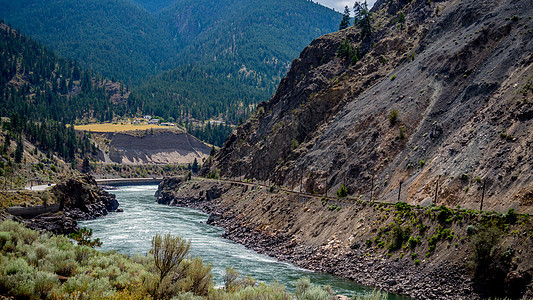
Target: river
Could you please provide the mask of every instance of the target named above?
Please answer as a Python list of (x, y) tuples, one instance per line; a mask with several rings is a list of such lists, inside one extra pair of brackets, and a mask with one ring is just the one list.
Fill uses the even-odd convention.
[[(267, 282), (277, 281), (287, 286), (289, 290), (293, 290), (293, 284), (297, 279), (305, 276), (310, 278), (313, 283), (321, 285), (330, 285), (337, 294), (343, 294), (349, 296), (371, 294), (372, 289), (358, 285), (348, 280), (326, 274), (308, 271), (257, 253), (231, 241), (221, 237), (224, 229), (206, 224), (208, 216), (200, 211), (187, 208), (172, 207), (157, 204), (154, 194), (157, 189), (157, 185), (137, 185), (135, 186), (122, 186), (110, 191), (115, 194), (124, 212), (120, 213), (110, 213), (108, 216), (88, 221), (79, 222), (79, 226), (93, 229), (93, 238), (98, 238), (103, 242), (101, 250), (116, 250), (121, 253), (130, 254), (138, 253), (146, 254), (151, 246), (151, 238), (157, 233), (162, 234), (169, 233), (183, 237), (191, 241), (191, 254), (211, 263), (213, 267), (212, 272), (217, 285), (222, 285), (226, 266), (230, 266), (243, 275), (249, 275), (258, 281)], [(408, 299), (400, 296), (389, 295), (389, 299), (393, 300)]]

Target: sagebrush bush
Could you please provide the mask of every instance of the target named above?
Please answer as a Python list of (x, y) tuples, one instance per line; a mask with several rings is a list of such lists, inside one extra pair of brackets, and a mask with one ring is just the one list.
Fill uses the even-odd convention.
[(356, 295), (351, 298), (354, 300), (387, 300), (388, 298), (388, 294), (384, 292), (377, 290), (372, 290), (374, 291), (370, 294), (360, 295)]
[(208, 263), (206, 264), (199, 258), (196, 257), (189, 260), (183, 260), (180, 267), (183, 275), (178, 279), (176, 283), (178, 288), (181, 292), (191, 292), (196, 295), (207, 296), (210, 288), (213, 286), (213, 274), (211, 273), (212, 265)]
[(47, 298), (53, 288), (59, 284), (59, 282), (58, 278), (55, 274), (48, 272), (46, 272), (38, 271), (35, 276), (35, 295), (39, 298)]
[(291, 298), (290, 294), (286, 291), (285, 287), (276, 283), (270, 284), (268, 285), (263, 283), (256, 286), (249, 286), (245, 288), (239, 290), (225, 299), (235, 299), (239, 300), (258, 299), (286, 300), (292, 299)]
[(6, 243), (11, 241), (11, 234), (8, 232), (0, 232), (0, 249), (1, 251)]
[(323, 287), (317, 286), (311, 283), (309, 278), (303, 277), (298, 280), (296, 284), (296, 299), (301, 300), (327, 300), (332, 298), (333, 292), (329, 286)]

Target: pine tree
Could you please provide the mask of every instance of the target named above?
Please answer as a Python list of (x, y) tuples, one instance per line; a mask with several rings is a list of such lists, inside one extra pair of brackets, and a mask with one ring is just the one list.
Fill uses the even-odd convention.
[(351, 25), (350, 16), (350, 11), (348, 7), (349, 6), (345, 6), (345, 10), (344, 11), (342, 20), (339, 26), (339, 30), (342, 30), (347, 28)]
[(371, 13), (368, 8), (366, 0), (363, 2), (355, 2), (354, 7), (354, 11), (355, 17), (354, 24), (360, 28), (361, 32), (361, 39), (364, 40), (371, 36), (372, 31), (371, 22)]
[(85, 157), (82, 164), (82, 173), (87, 174), (91, 171), (91, 168), (90, 163), (88, 157)]
[(195, 158), (191, 168), (193, 173), (197, 173), (199, 169), (199, 167), (197, 159)]
[(22, 162), (23, 154), (23, 144), (21, 140), (20, 139), (17, 143), (17, 147), (15, 153), (15, 163), (20, 163)]

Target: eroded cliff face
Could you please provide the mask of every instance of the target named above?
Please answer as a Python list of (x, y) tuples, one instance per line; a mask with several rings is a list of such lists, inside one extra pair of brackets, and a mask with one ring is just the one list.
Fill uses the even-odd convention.
[[(533, 31), (533, 7), (529, 1), (434, 1), (416, 0), (412, 1), (380, 1), (374, 8), (372, 39), (361, 42), (358, 29), (354, 27), (318, 38), (309, 45), (294, 62), (271, 100), (258, 106), (255, 115), (231, 134), (224, 146), (202, 171), (204, 175), (217, 168), (222, 176), (254, 178), (299, 190), (300, 180), (306, 192), (324, 193), (327, 189), (332, 195), (344, 183), (350, 196), (369, 200), (372, 188), (374, 200), (395, 202), (402, 182), (400, 199), (411, 204), (430, 204), (435, 198), (436, 185), (438, 181), (437, 203), (453, 207), (478, 208), (484, 192), (484, 209), (506, 210), (512, 207), (523, 213), (533, 213)], [(346, 39), (365, 56), (356, 63), (336, 55), (337, 49)], [(398, 23), (399, 11), (406, 15), (406, 23)], [(397, 113), (396, 120), (390, 116), (393, 111)]]
[(99, 160), (105, 163), (114, 163), (130, 165), (155, 164), (182, 164), (193, 163), (195, 159), (200, 162), (208, 157), (211, 149), (209, 146), (187, 133), (181, 132), (174, 132), (170, 131), (157, 131), (152, 134), (139, 134), (139, 135), (124, 133), (102, 133), (100, 138), (109, 142), (99, 145), (104, 150), (99, 152)]

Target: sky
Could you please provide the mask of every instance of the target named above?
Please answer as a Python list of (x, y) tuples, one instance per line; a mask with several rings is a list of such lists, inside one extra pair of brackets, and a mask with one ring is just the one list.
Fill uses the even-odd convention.
[[(318, 2), (324, 6), (332, 8), (339, 12), (343, 12), (346, 5), (349, 7), (350, 11), (353, 11), (353, 6), (355, 2), (355, 0), (350, 1), (342, 0), (314, 0), (314, 2)], [(372, 5), (377, 1), (375, 0), (367, 0), (368, 7), (372, 7)]]

